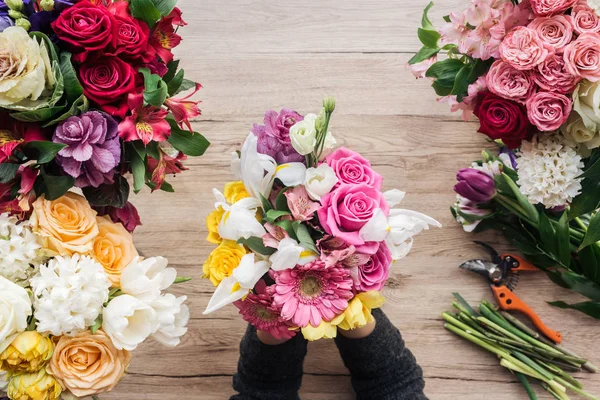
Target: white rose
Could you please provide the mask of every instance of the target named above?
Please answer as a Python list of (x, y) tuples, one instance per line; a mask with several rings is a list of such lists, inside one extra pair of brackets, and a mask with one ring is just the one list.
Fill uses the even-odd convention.
[(327, 164), (323, 163), (316, 168), (311, 168), (307, 169), (304, 185), (310, 197), (314, 200), (319, 200), (324, 196), (329, 193), (338, 182), (338, 179), (333, 169)]
[(304, 120), (297, 123), (290, 128), (290, 137), (293, 148), (301, 155), (306, 155), (312, 152), (316, 145), (316, 140), (317, 132), (315, 124), (317, 117), (315, 114), (307, 114), (304, 118)]
[[(0, 78), (0, 106), (7, 107), (15, 105), (24, 100), (30, 100), (34, 102), (41, 97), (45, 89), (50, 89), (56, 84), (52, 71), (49, 57), (45, 42), (38, 43), (36, 39), (30, 37), (25, 29), (15, 26), (6, 29), (0, 33)], [(27, 106), (36, 104), (23, 104)]]
[(32, 312), (32, 303), (27, 291), (23, 288), (0, 276), (0, 352), (4, 351), (5, 349), (19, 333), (25, 331), (28, 325), (27, 321)]
[(320, 157), (320, 161), (323, 161), (332, 151), (334, 149), (337, 147), (337, 141), (331, 132), (328, 132), (326, 136), (322, 152)]
[(156, 311), (148, 304), (130, 295), (121, 295), (112, 300), (104, 309), (102, 329), (111, 339), (117, 349), (130, 351), (134, 350), (151, 335), (157, 331), (159, 323)]
[(136, 257), (121, 273), (120, 285), (123, 292), (137, 298), (142, 301), (149, 303), (160, 296), (161, 292), (171, 286), (177, 277), (177, 273), (175, 269), (171, 268), (167, 268), (168, 260), (162, 257), (153, 257), (142, 260), (140, 257)]
[(187, 333), (187, 326), (190, 316), (188, 305), (183, 304), (187, 299), (184, 295), (178, 298), (171, 294), (165, 294), (152, 302), (152, 306), (156, 312), (160, 324), (157, 332), (153, 334), (153, 338), (165, 346), (174, 347), (179, 345), (181, 337)]
[(600, 0), (587, 0), (587, 2), (588, 6), (595, 10), (596, 14), (600, 15)]
[(600, 131), (600, 82), (593, 83), (586, 80), (583, 80), (577, 87), (573, 95), (573, 108), (581, 117), (586, 127), (591, 130), (596, 132)]
[(583, 145), (588, 149), (592, 149), (600, 147), (600, 137), (599, 132), (588, 128), (581, 117), (576, 112), (572, 112), (566, 124), (565, 124), (560, 128), (565, 137), (572, 140), (577, 143)]

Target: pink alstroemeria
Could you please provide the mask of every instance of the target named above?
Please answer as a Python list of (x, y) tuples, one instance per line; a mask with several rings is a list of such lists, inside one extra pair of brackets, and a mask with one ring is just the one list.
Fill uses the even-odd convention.
[(304, 186), (297, 186), (286, 191), (285, 194), (289, 208), (295, 220), (306, 222), (312, 219), (317, 211), (320, 207), (319, 203), (315, 202), (310, 199)]
[(466, 40), (467, 36), (471, 30), (467, 25), (465, 18), (466, 18), (464, 13), (451, 12), (449, 16), (450, 21), (442, 26), (439, 30), (441, 37), (441, 42), (444, 44), (458, 44), (459, 50), (462, 54), (467, 52)]
[(131, 115), (126, 117), (119, 125), (119, 136), (125, 141), (129, 141), (142, 140), (145, 145), (153, 141), (159, 142), (164, 141), (171, 135), (171, 128), (169, 124), (165, 119), (168, 114), (167, 110), (149, 105), (143, 106), (143, 96), (140, 92), (135, 94), (130, 94), (128, 98), (128, 104), (131, 111)]
[(284, 239), (289, 237), (289, 234), (282, 227), (274, 225), (270, 223), (266, 223), (265, 228), (267, 232), (262, 238), (265, 246), (277, 249), (280, 241)]
[(176, 121), (183, 130), (184, 123), (190, 131), (193, 131), (189, 120), (202, 114), (198, 106), (201, 101), (189, 101), (188, 99), (197, 93), (202, 88), (202, 84), (196, 83), (195, 90), (184, 98), (179, 99), (169, 98), (165, 101), (165, 105), (173, 114)]
[(165, 181), (165, 176), (168, 174), (176, 174), (189, 169), (184, 166), (182, 162), (186, 160), (188, 157), (181, 152), (177, 153), (175, 157), (173, 157), (160, 150), (159, 152), (160, 156), (160, 160), (156, 160), (152, 157), (148, 157), (148, 170), (152, 172), (152, 176), (151, 181), (156, 185), (151, 191), (159, 190)]

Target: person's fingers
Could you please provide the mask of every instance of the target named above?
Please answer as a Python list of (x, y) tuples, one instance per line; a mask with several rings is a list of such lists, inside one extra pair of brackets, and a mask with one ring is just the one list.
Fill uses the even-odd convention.
[(257, 335), (259, 339), (263, 344), (270, 345), (279, 345), (284, 343), (288, 341), (290, 339), (280, 339), (276, 338), (272, 335), (265, 331), (257, 330)]
[(351, 330), (345, 330), (338, 328), (338, 332), (343, 336), (350, 339), (359, 339), (364, 338), (370, 335), (374, 330), (376, 325), (376, 321), (375, 320), (362, 327)]

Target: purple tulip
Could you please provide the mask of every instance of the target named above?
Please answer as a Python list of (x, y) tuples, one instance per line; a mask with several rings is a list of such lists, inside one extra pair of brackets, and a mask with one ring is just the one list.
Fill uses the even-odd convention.
[(458, 183), (454, 187), (455, 192), (464, 197), (476, 203), (485, 203), (490, 201), (496, 194), (494, 180), (489, 176), (483, 172), (472, 168), (461, 169), (457, 174)]

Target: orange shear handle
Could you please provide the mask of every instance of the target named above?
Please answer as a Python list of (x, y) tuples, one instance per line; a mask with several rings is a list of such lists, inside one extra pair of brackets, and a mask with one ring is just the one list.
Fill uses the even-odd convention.
[(549, 339), (558, 344), (562, 342), (562, 335), (546, 326), (538, 315), (524, 302), (515, 294), (505, 286), (493, 286), (492, 290), (499, 305), (502, 310), (513, 310), (522, 312), (529, 317), (536, 328)]
[(504, 254), (500, 256), (502, 257), (500, 258), (505, 259), (506, 257), (510, 257), (520, 264), (518, 266), (512, 269), (514, 271), (539, 271), (539, 268), (536, 267), (532, 264), (521, 257), (511, 254)]

